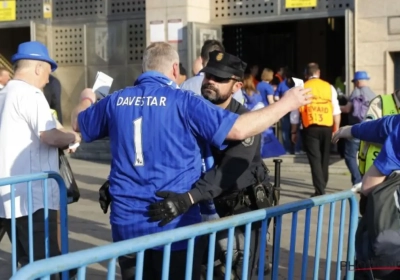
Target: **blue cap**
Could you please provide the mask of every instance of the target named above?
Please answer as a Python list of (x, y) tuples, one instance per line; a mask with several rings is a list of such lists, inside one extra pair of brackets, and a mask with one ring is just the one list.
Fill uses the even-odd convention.
[(370, 78), (367, 73), (366, 71), (357, 71), (355, 74), (353, 79), (352, 82), (360, 80), (369, 80)]
[(13, 64), (18, 61), (21, 60), (34, 60), (43, 61), (48, 63), (52, 66), (51, 67), (52, 72), (56, 70), (57, 68), (57, 63), (49, 57), (48, 48), (47, 50), (46, 46), (39, 42), (35, 41), (31, 41), (29, 42), (21, 43), (18, 47), (18, 51), (17, 53), (13, 55), (11, 60)]

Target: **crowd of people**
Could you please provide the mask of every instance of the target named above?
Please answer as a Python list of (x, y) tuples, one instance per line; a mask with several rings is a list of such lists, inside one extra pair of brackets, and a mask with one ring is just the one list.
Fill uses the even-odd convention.
[[(354, 74), (355, 89), (345, 104), (340, 105), (339, 85), (333, 86), (320, 78), (321, 72), (317, 63), (311, 62), (305, 67), (304, 80), (300, 86), (286, 68), (282, 67), (275, 73), (269, 67), (261, 70), (261, 81), (257, 80), (259, 69), (226, 52), (223, 45), (215, 40), (207, 40), (193, 66), (194, 76), (188, 79), (175, 49), (167, 43), (153, 43), (146, 48), (143, 55), (143, 72), (136, 80), (133, 87), (126, 87), (99, 100), (91, 88), (81, 91), (79, 102), (72, 112), (72, 132), (61, 125), (59, 101), (60, 82), (50, 75), (58, 68), (56, 62), (50, 58), (46, 47), (38, 42), (28, 42), (21, 44), (12, 59), (15, 69), (13, 79), (0, 68), (0, 146), (0, 178), (46, 171), (59, 171), (59, 149), (75, 152), (70, 146), (83, 140), (88, 143), (109, 136), (112, 161), (109, 178), (99, 190), (101, 207), (106, 214), (110, 207), (110, 219), (113, 243), (120, 241), (273, 206), (273, 189), (263, 158), (304, 151), (309, 159), (315, 192), (311, 196), (324, 195), (329, 175), (328, 171), (332, 137), (334, 142), (341, 138), (346, 139), (344, 158), (351, 172), (353, 189), (362, 192), (363, 200), (400, 165), (400, 157), (394, 148), (398, 142), (398, 116), (382, 117), (397, 114), (399, 108), (396, 93), (387, 97), (376, 97), (366, 84), (369, 77), (363, 70)], [(55, 182), (49, 182), (48, 198), (44, 198), (40, 181), (33, 183), (34, 260), (45, 259), (43, 227), (45, 199), (49, 208), (50, 257), (60, 255), (58, 232), (59, 191)], [(258, 273), (261, 233), (261, 223), (253, 223), (251, 230), (250, 256), (248, 275), (243, 275), (245, 227), (236, 227), (231, 276), (235, 279), (260, 279)], [(29, 262), (29, 241), (27, 235), (27, 188), (17, 188), (16, 212), (17, 260), (23, 266)], [(185, 279), (187, 240), (172, 244), (169, 273), (171, 279)], [(143, 279), (161, 279), (163, 254), (163, 247), (145, 251)], [(203, 265), (207, 263), (207, 238), (198, 237), (195, 244), (192, 279), (201, 279)], [(0, 215), (3, 229), (11, 236), (10, 186), (0, 188)], [(227, 232), (223, 231), (217, 234), (215, 259), (224, 265), (227, 261)], [(119, 256), (122, 279), (135, 279), (135, 257)], [(272, 128), (279, 120), (282, 124), (285, 145), (280, 144)], [(369, 240), (364, 239), (357, 258), (365, 259), (371, 256), (362, 253)], [(340, 127), (342, 112), (347, 113), (349, 126)], [(217, 277), (224, 278), (224, 269), (216, 269)], [(264, 265), (264, 275), (268, 274), (269, 262), (266, 258)], [(128, 129), (126, 120), (132, 120), (132, 127)], [(359, 149), (361, 164), (356, 163)], [(367, 140), (360, 145), (355, 139)], [(51, 279), (59, 279), (60, 275), (53, 275)], [(71, 279), (77, 271), (70, 271)], [(384, 143), (383, 149), (376, 145)]]

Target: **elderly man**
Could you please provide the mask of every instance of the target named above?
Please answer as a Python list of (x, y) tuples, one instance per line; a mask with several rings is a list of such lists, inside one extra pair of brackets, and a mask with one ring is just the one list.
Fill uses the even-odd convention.
[[(52, 116), (49, 106), (41, 90), (48, 82), (50, 73), (57, 69), (57, 64), (49, 57), (47, 48), (43, 44), (34, 41), (20, 44), (17, 53), (12, 58), (15, 70), (14, 79), (10, 81), (4, 89), (0, 91), (0, 105), (3, 109), (0, 113), (0, 178), (36, 173), (46, 171), (59, 171), (58, 148), (65, 148), (74, 143), (80, 142), (80, 138), (77, 133), (63, 129)], [(29, 263), (29, 243), (27, 231), (28, 225), (28, 192), (25, 184), (15, 186), (16, 191), (15, 210), (16, 224), (17, 260), (22, 266)], [(34, 260), (45, 259), (44, 215), (44, 197), (42, 181), (32, 182), (33, 220), (33, 232)], [(60, 255), (57, 239), (57, 212), (60, 200), (59, 189), (55, 181), (49, 180), (48, 187), (47, 205), (49, 209), (48, 218), (49, 228), (50, 256)], [(0, 187), (0, 217), (6, 219), (5, 227), (11, 240), (11, 213), (10, 186)], [(56, 274), (52, 279), (58, 279)]]
[[(199, 196), (196, 191), (190, 192), (194, 183), (199, 180), (201, 173), (201, 163), (200, 147), (201, 143), (210, 144), (219, 149), (225, 148), (224, 139), (233, 139), (242, 140), (253, 136), (263, 131), (278, 120), (284, 114), (310, 102), (309, 91), (298, 88), (289, 91), (285, 99), (264, 109), (244, 114), (239, 116), (226, 110), (211, 105), (203, 98), (195, 95), (191, 92), (180, 89), (176, 84), (179, 74), (179, 55), (168, 43), (154, 43), (145, 49), (143, 57), (143, 73), (136, 81), (134, 87), (128, 87), (106, 97), (95, 104), (96, 96), (92, 91), (84, 91), (81, 95), (81, 101), (72, 113), (72, 125), (75, 131), (80, 131), (86, 143), (108, 136), (111, 142), (112, 164), (109, 178), (110, 186), (109, 191), (112, 202), (110, 217), (114, 242), (194, 224), (201, 222), (201, 215), (197, 204)], [(187, 241), (172, 244), (169, 278), (176, 280), (185, 279)], [(163, 252), (161, 247), (145, 251), (144, 264), (144, 279), (161, 280)], [(201, 266), (204, 250), (204, 240), (200, 237), (196, 242), (193, 263), (193, 279), (200, 279)], [(150, 204), (168, 198), (169, 211), (161, 214), (161, 223), (155, 218), (149, 220), (147, 210)], [(134, 279), (135, 263), (130, 255), (118, 258), (123, 279)], [(234, 84), (238, 82), (233, 76), (229, 83)], [(131, 123), (131, 129), (127, 129), (126, 123)], [(171, 191), (178, 195), (170, 195)]]
[[(226, 141), (227, 148), (223, 151), (214, 148), (210, 149), (216, 165), (208, 171), (193, 187), (190, 193), (196, 196), (195, 200), (202, 201), (213, 199), (218, 216), (223, 217), (243, 213), (272, 206), (272, 186), (269, 182), (268, 170), (263, 162), (260, 150), (261, 136), (257, 135), (242, 141)], [(202, 87), (202, 96), (216, 106), (226, 110), (240, 115), (249, 111), (231, 96), (243, 85), (243, 80), (246, 63), (239, 58), (228, 53), (214, 51), (210, 54), (210, 60), (206, 67), (202, 70), (205, 74)], [(244, 279), (258, 279), (257, 268), (261, 238), (260, 229), (262, 223), (254, 223), (252, 227), (251, 236), (248, 276)], [(233, 267), (233, 274), (236, 279), (242, 279), (242, 269), (244, 254), (244, 239), (245, 227), (238, 227), (235, 232)], [(226, 259), (227, 243), (227, 231), (217, 233), (217, 256), (223, 263)], [(167, 211), (168, 204), (157, 202), (150, 207), (155, 216), (161, 217), (158, 212)], [(232, 78), (236, 82), (231, 82)]]
[[(366, 116), (369, 104), (377, 95), (372, 91), (368, 85), (369, 75), (364, 71), (359, 71), (355, 73), (353, 81), (355, 88), (351, 94), (348, 103), (345, 105), (340, 107), (342, 113), (348, 113), (348, 122), (350, 126), (361, 122)], [(344, 152), (345, 162), (351, 174), (352, 190), (358, 192), (361, 188), (362, 177), (358, 167), (357, 159), (357, 155), (360, 145), (360, 141), (357, 139), (345, 139), (345, 148)]]

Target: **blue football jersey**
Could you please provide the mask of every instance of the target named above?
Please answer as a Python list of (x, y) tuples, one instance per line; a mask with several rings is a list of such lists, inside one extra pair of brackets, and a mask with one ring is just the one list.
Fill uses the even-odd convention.
[(126, 225), (130, 232), (125, 235), (124, 239), (131, 238), (197, 223), (201, 221), (199, 206), (195, 205), (186, 213), (178, 217), (164, 227), (160, 227), (157, 222), (150, 222), (147, 217), (148, 205), (162, 199), (154, 195), (158, 191), (170, 191), (178, 193), (184, 193), (192, 189), (192, 185), (201, 177), (202, 162), (200, 148), (200, 144), (205, 142), (222, 149), (225, 138), (231, 129), (238, 116), (228, 111), (215, 106), (203, 98), (191, 92), (178, 89), (174, 83), (158, 72), (146, 72), (139, 77), (133, 87), (127, 87), (108, 96), (79, 114), (78, 121), (83, 140), (89, 142), (109, 136), (110, 140), (112, 159), (111, 170), (109, 178), (110, 184), (110, 194), (112, 198), (110, 219), (112, 225)]

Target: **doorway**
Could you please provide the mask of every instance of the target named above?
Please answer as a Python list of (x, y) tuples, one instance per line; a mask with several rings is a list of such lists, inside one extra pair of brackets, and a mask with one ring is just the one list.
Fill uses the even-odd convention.
[(394, 89), (396, 90), (400, 90), (400, 52), (395, 52), (392, 54), (394, 65)]
[(1, 28), (0, 31), (1, 44), (0, 45), (0, 53), (1, 63), (6, 63), (9, 65), (2, 65), (9, 69), (11, 63), (11, 57), (17, 52), (18, 44), (25, 42), (30, 41), (30, 27), (19, 27), (17, 28)]
[(290, 68), (296, 77), (303, 78), (303, 72), (307, 63), (311, 62), (315, 62), (319, 64), (321, 69), (321, 77), (334, 85), (336, 77), (340, 75), (345, 64), (345, 17), (336, 17), (334, 18), (325, 18), (255, 24), (239, 25), (228, 25), (223, 27), (223, 43), (227, 52), (239, 56), (250, 65), (258, 65), (261, 69), (265, 67), (276, 69), (282, 66), (286, 66)]

